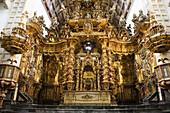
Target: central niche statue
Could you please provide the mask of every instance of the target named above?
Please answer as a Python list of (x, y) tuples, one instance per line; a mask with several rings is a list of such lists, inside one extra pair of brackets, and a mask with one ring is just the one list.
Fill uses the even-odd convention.
[(91, 21), (91, 16), (88, 12), (86, 18), (83, 28), (84, 26), (84, 31), (88, 32), (92, 32), (93, 30), (93, 25)]
[(92, 67), (90, 66), (86, 66), (84, 70), (83, 79), (83, 89), (86, 90), (93, 90), (94, 88), (94, 82), (95, 76), (92, 71), (93, 71)]

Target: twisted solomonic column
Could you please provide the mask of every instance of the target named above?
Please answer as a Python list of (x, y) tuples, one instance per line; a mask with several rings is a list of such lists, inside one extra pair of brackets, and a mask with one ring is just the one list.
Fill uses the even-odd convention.
[(65, 90), (65, 87), (67, 86), (65, 86), (67, 82), (68, 68), (68, 64), (69, 54), (69, 50), (67, 50), (69, 49), (65, 50), (65, 56), (64, 61), (63, 74), (63, 83), (62, 81), (63, 90)]
[(68, 77), (67, 86), (68, 91), (69, 90), (73, 90), (74, 88), (74, 79), (73, 81), (74, 73), (74, 65), (75, 57), (74, 52), (75, 48), (73, 47), (71, 47), (69, 52), (68, 65), (68, 75), (67, 79)]
[(103, 72), (102, 73), (103, 79), (102, 84), (103, 82), (103, 89), (105, 90), (109, 90), (109, 83), (110, 85), (109, 77), (110, 79), (109, 74), (109, 69), (108, 62), (107, 47), (107, 43), (108, 39), (106, 38), (101, 38), (102, 44), (102, 54), (101, 58), (102, 68)]
[(68, 41), (70, 45), (69, 50), (68, 65), (68, 70), (67, 74), (68, 72), (67, 81), (67, 89), (70, 90), (74, 90), (75, 83), (74, 78), (74, 71), (75, 57), (75, 53), (74, 55), (75, 49), (75, 45), (77, 42), (77, 38), (75, 37), (70, 37), (68, 40)]

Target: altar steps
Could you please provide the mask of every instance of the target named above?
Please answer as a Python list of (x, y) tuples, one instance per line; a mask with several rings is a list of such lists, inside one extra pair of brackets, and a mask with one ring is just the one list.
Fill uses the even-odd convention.
[(5, 108), (1, 110), (0, 113), (170, 113), (170, 104), (156, 104), (152, 105), (130, 105), (112, 106), (66, 106), (48, 105), (7, 105), (3, 107)]

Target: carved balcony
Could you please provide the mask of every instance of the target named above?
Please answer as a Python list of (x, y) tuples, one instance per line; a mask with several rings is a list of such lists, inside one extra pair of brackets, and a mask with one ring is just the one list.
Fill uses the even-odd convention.
[(160, 86), (165, 89), (168, 89), (169, 91), (170, 87), (170, 63), (165, 63), (160, 65), (159, 65), (155, 67), (155, 70), (159, 85)]
[(3, 99), (7, 96), (5, 95), (9, 89), (13, 89), (15, 88), (18, 81), (18, 77), (20, 73), (20, 68), (14, 65), (10, 64), (0, 64), (0, 108), (2, 108)]
[(28, 41), (27, 40), (28, 37), (26, 32), (24, 28), (20, 27), (14, 27), (12, 30), (12, 31), (11, 35), (7, 35), (3, 36), (2, 43), (2, 45), (1, 45), (4, 49), (12, 54), (21, 54), (26, 51), (27, 51), (27, 50), (30, 46)]
[(170, 48), (170, 35), (169, 35), (164, 32), (164, 28), (163, 25), (156, 25), (152, 27), (148, 30), (148, 32), (146, 36), (147, 39), (146, 40), (145, 47), (152, 51), (152, 52), (157, 53), (162, 53), (168, 51)]

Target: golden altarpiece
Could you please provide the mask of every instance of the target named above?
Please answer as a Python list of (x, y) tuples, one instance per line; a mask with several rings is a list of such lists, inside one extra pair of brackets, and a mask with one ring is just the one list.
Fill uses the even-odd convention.
[[(116, 9), (107, 8), (107, 0), (72, 0), (67, 6), (60, 11), (63, 12), (64, 20), (58, 24), (56, 17), (52, 21), (51, 28), (47, 28), (44, 24), (43, 16), (37, 17), (36, 12), (33, 18), (28, 18), (28, 14), (26, 11), (21, 18), (21, 22), (18, 27), (13, 28), (11, 35), (7, 37), (5, 31), (1, 33), (3, 41), (2, 46), (3, 47), (12, 54), (22, 54), (21, 66), (21, 72), (19, 80), (19, 91), (24, 94), (28, 95), (35, 100), (37, 100), (41, 103), (52, 104), (52, 103), (69, 104), (108, 104), (127, 103), (129, 102), (134, 103), (138, 103), (140, 99), (143, 99), (147, 96), (156, 91), (156, 78), (154, 75), (153, 53), (169, 50), (169, 36), (164, 31), (164, 27), (156, 22), (154, 16), (150, 11), (146, 17), (141, 10), (139, 16), (134, 15), (133, 21), (135, 25), (134, 30), (134, 35), (132, 36), (130, 25), (126, 28), (125, 19), (117, 14)], [(47, 35), (43, 38), (43, 29), (47, 31)], [(25, 24), (24, 19), (29, 19)]]

